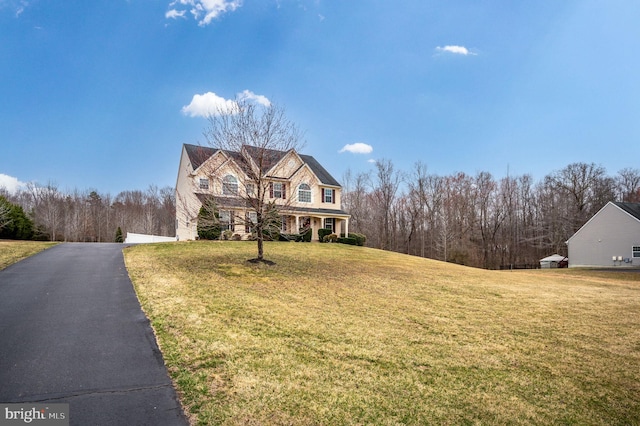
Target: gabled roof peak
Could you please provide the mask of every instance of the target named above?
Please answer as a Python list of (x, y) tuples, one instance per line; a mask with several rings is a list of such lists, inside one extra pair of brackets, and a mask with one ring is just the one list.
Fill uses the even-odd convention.
[(255, 165), (261, 168), (262, 173), (266, 173), (270, 170), (287, 155), (292, 152), (296, 154), (312, 171), (323, 185), (340, 187), (339, 183), (313, 156), (300, 154), (294, 149), (283, 151), (258, 147), (249, 145), (244, 145), (241, 147), (242, 153), (198, 145), (188, 144), (183, 144), (194, 170), (201, 166), (204, 162), (217, 152), (222, 151), (237, 162), (245, 155), (251, 159)]

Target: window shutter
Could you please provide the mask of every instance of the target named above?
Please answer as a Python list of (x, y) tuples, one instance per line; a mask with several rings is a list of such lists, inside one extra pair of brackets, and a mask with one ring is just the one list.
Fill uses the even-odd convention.
[(335, 190), (336, 189), (332, 189), (332, 203), (334, 204), (336, 203)]
[(271, 183), (270, 182), (269, 187), (270, 198), (273, 198), (274, 197), (273, 190), (273, 183)]
[(286, 184), (284, 183), (282, 183), (282, 199), (286, 199)]
[(321, 202), (324, 203), (325, 201), (325, 189), (323, 188), (321, 188)]

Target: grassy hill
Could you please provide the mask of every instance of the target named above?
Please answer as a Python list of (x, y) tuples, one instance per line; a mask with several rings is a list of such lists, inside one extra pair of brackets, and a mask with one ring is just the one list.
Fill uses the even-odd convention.
[(166, 363), (193, 422), (199, 424), (294, 424), (298, 425), (375, 424), (587, 424), (618, 425), (640, 424), (640, 273), (602, 273), (568, 270), (524, 271), (485, 271), (373, 249), (333, 244), (268, 243), (264, 253), (276, 266), (256, 265), (244, 261), (255, 256), (255, 242), (187, 242), (174, 244), (141, 245), (124, 250), (127, 266), (144, 308), (154, 326)]

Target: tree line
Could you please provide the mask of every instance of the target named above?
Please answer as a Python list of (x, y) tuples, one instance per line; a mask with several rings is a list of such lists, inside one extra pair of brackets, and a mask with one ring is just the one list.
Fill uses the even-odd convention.
[(425, 164), (418, 162), (407, 172), (396, 169), (391, 160), (377, 161), (374, 171), (354, 174), (347, 170), (343, 178), (343, 208), (351, 214), (350, 231), (362, 233), (367, 236), (367, 246), (489, 269), (504, 267), (535, 267), (541, 258), (556, 253), (567, 256), (566, 240), (609, 201), (640, 202), (640, 170), (628, 168), (621, 170), (614, 176), (609, 176), (604, 168), (592, 163), (575, 163), (553, 172), (537, 182), (528, 174), (495, 179), (489, 172), (480, 172), (475, 175), (460, 173), (444, 176), (429, 173)]
[[(593, 163), (573, 163), (536, 181), (528, 174), (495, 179), (488, 171), (471, 175), (461, 172), (443, 176), (429, 173), (426, 164), (417, 162), (410, 171), (398, 170), (390, 159), (377, 161), (374, 171), (355, 174), (348, 170), (343, 177), (342, 208), (351, 215), (349, 231), (366, 235), (368, 246), (467, 265), (491, 269), (537, 265), (540, 258), (556, 253), (567, 255), (566, 240), (609, 201), (640, 202), (640, 169), (623, 168), (614, 176), (609, 176), (604, 168)], [(0, 238), (44, 239), (58, 241), (105, 242), (115, 241), (119, 228), (124, 236), (128, 232), (175, 236), (175, 195), (173, 187), (160, 188), (152, 185), (146, 190), (122, 191), (116, 197), (93, 190), (63, 192), (54, 184), (41, 185), (30, 184), (12, 195), (0, 187)]]
[(30, 183), (23, 188), (12, 194), (0, 187), (0, 238), (33, 239), (76, 242), (112, 242), (116, 240), (117, 234), (126, 236), (126, 232), (171, 236), (175, 236), (175, 198), (174, 189), (169, 187), (159, 188), (153, 184), (145, 190), (129, 190), (120, 192), (114, 197), (108, 193), (101, 193), (95, 190), (82, 190), (62, 191), (54, 184), (41, 185)]

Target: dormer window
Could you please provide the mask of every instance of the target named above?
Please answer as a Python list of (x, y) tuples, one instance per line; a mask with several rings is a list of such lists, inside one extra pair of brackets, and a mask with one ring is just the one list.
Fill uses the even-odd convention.
[(209, 179), (205, 178), (200, 178), (199, 181), (199, 188), (203, 190), (208, 190), (209, 188)]
[(299, 185), (298, 190), (298, 201), (301, 202), (307, 203), (311, 203), (311, 189), (309, 185), (305, 183)]
[(238, 195), (238, 182), (236, 177), (232, 175), (227, 175), (223, 178), (222, 191), (223, 195)]

